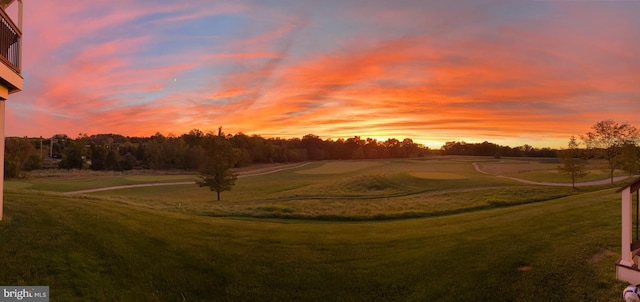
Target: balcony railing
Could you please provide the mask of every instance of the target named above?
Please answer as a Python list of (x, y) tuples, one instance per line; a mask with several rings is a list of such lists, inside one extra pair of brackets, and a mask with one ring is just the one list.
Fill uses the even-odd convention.
[(21, 52), (20, 48), (21, 32), (18, 28), (8, 16), (4, 10), (0, 9), (0, 60), (19, 75), (21, 72)]

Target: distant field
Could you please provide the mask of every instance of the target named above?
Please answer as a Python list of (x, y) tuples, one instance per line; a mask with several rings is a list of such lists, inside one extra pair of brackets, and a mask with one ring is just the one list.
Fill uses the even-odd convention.
[[(361, 162), (353, 161), (319, 162), (302, 167), (270, 174), (238, 179), (237, 184), (231, 191), (222, 193), (222, 202), (214, 202), (215, 196), (208, 189), (195, 186), (176, 186), (137, 188), (91, 193), (92, 195), (144, 207), (199, 215), (216, 216), (312, 219), (333, 220), (374, 220), (443, 215), (465, 211), (543, 201), (576, 194), (569, 188), (552, 188), (536, 186), (524, 186), (519, 183), (477, 173), (467, 159), (459, 160), (426, 160)], [(124, 177), (120, 182), (110, 179), (111, 183), (132, 183), (130, 177)], [(55, 189), (60, 190), (66, 185), (58, 184)], [(337, 167), (334, 174), (329, 173), (332, 167)], [(176, 176), (172, 176), (171, 180), (181, 180)]]
[(466, 177), (460, 174), (451, 173), (443, 172), (423, 172), (419, 171), (417, 172), (413, 171), (415, 172), (410, 172), (410, 176), (419, 178), (430, 179), (461, 179), (466, 178)]
[[(5, 219), (0, 222), (0, 240), (3, 244), (0, 261), (0, 282), (4, 284), (50, 285), (54, 301), (292, 301), (618, 301), (625, 284), (615, 281), (614, 261), (619, 257), (619, 197), (611, 186), (582, 188), (576, 191), (561, 187), (532, 186), (475, 172), (472, 163), (496, 169), (494, 159), (465, 157), (439, 157), (419, 160), (319, 162), (275, 173), (238, 179), (237, 185), (218, 202), (209, 190), (192, 185), (136, 188), (66, 196), (62, 192), (112, 185), (193, 180), (195, 175), (125, 175), (39, 178), (6, 182)], [(551, 164), (532, 162), (523, 165)]]
[[(568, 188), (527, 185), (475, 172), (472, 163), (479, 162), (483, 169), (496, 173), (506, 172), (517, 177), (526, 178), (537, 173), (551, 174), (556, 171), (543, 170), (523, 173), (510, 173), (517, 167), (550, 167), (548, 163), (488, 160), (484, 158), (456, 157), (443, 160), (439, 158), (419, 160), (341, 161), (317, 162), (300, 167), (296, 165), (275, 173), (238, 179), (232, 191), (222, 193), (222, 202), (214, 202), (215, 196), (208, 189), (190, 185), (136, 188), (90, 193), (91, 195), (143, 207), (199, 215), (216, 216), (341, 220), (373, 220), (424, 217), (550, 200), (598, 188), (585, 188), (575, 192)], [(8, 181), (5, 185), (6, 190), (30, 190), (64, 192), (105, 187), (149, 183), (196, 181), (196, 175), (107, 175), (98, 177), (55, 177)], [(262, 171), (269, 168), (261, 167)]]
[(331, 162), (322, 163), (320, 166), (314, 168), (301, 170), (296, 173), (302, 174), (339, 174), (356, 171), (362, 169), (378, 166), (384, 164), (380, 161), (333, 161)]
[[(570, 183), (571, 179), (566, 175), (560, 172), (558, 168), (561, 164), (558, 160), (554, 161), (549, 160), (540, 162), (541, 161), (514, 159), (505, 159), (489, 162), (483, 162), (479, 164), (483, 170), (489, 173), (525, 179), (528, 180), (542, 182), (559, 182)], [(605, 179), (610, 177), (610, 172), (605, 161), (599, 160), (593, 160), (588, 163), (587, 169), (588, 175), (582, 178), (577, 181), (591, 181)], [(620, 170), (614, 170), (614, 176), (624, 176), (627, 174)]]
[(196, 175), (191, 174), (189, 175), (112, 175), (96, 176), (84, 175), (76, 177), (67, 177), (69, 176), (59, 177), (35, 178), (23, 180), (17, 179), (9, 180), (5, 182), (5, 190), (24, 189), (42, 191), (65, 192), (124, 185), (167, 182), (194, 181), (198, 178)]

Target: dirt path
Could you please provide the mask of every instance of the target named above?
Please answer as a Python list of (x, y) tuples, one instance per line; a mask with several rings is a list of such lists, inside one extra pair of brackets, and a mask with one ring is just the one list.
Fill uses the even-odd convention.
[[(474, 162), (473, 164), (475, 171), (481, 173), (498, 177), (517, 181), (522, 183), (535, 185), (554, 186), (570, 187), (573, 185), (570, 183), (545, 182), (539, 182), (518, 178), (505, 176), (497, 174), (493, 174), (482, 170), (477, 163)], [(583, 182), (576, 182), (575, 185), (576, 187), (589, 186), (603, 185), (610, 184), (611, 182), (610, 178), (595, 181)], [(619, 176), (613, 178), (614, 182), (615, 182), (629, 178), (628, 176)]]
[[(80, 194), (113, 190), (134, 188), (149, 187), (162, 186), (185, 185), (191, 185), (195, 184), (195, 181), (189, 181), (185, 182), (156, 183), (114, 186), (102, 188), (82, 190), (62, 193), (67, 195)], [(289, 165), (285, 167), (281, 168), (273, 169), (263, 169), (251, 171), (246, 171), (240, 172), (238, 178), (243, 178), (247, 177), (265, 175), (279, 172), (283, 171), (302, 167), (311, 164), (311, 162), (293, 166)]]

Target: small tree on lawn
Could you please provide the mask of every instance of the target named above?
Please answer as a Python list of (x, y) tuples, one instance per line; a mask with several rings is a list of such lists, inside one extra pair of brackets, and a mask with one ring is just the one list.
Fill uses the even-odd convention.
[(206, 157), (206, 161), (200, 169), (200, 180), (196, 183), (201, 187), (207, 186), (212, 191), (217, 192), (217, 200), (220, 201), (220, 193), (224, 191), (229, 191), (233, 187), (239, 174), (231, 170), (240, 159), (240, 152), (232, 147), (226, 138), (219, 136), (217, 137), (209, 137), (212, 141), (207, 151)]
[(575, 183), (577, 179), (585, 176), (589, 173), (585, 171), (586, 167), (586, 161), (583, 157), (579, 148), (579, 144), (576, 139), (576, 138), (572, 136), (568, 144), (568, 149), (563, 150), (559, 151), (559, 157), (561, 161), (562, 165), (558, 166), (559, 171), (570, 176), (572, 180), (572, 186), (575, 191)]

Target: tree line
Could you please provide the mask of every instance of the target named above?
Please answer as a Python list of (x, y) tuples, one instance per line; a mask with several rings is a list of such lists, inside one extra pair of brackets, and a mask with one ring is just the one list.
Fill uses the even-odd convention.
[(240, 156), (234, 167), (246, 166), (257, 163), (287, 163), (322, 160), (345, 160), (397, 158), (412, 158), (438, 154), (451, 155), (530, 157), (556, 157), (556, 150), (545, 148), (540, 149), (527, 145), (516, 147), (502, 146), (488, 142), (478, 143), (448, 142), (438, 150), (432, 150), (407, 138), (400, 140), (393, 138), (382, 141), (372, 138), (364, 139), (358, 136), (345, 139), (323, 139), (313, 134), (306, 135), (301, 138), (265, 138), (258, 135), (248, 135), (240, 133), (234, 135), (214, 132), (205, 133), (195, 128), (187, 133), (179, 136), (157, 133), (149, 137), (130, 137), (117, 134), (79, 134), (75, 139), (63, 134), (47, 138), (7, 138), (5, 142), (5, 177), (18, 177), (22, 172), (43, 168), (82, 169), (121, 171), (135, 169), (150, 169), (163, 170), (180, 169), (190, 171), (198, 171), (202, 166), (207, 156), (205, 151), (212, 139), (223, 137)]
[[(615, 169), (621, 169), (631, 174), (640, 174), (640, 150), (638, 143), (639, 131), (630, 124), (605, 120), (595, 124), (589, 132), (580, 136), (581, 140), (572, 137), (567, 148), (559, 150), (548, 148), (537, 148), (527, 145), (515, 147), (503, 146), (489, 142), (475, 143), (452, 141), (446, 143), (438, 150), (432, 150), (407, 138), (400, 140), (392, 138), (382, 141), (371, 138), (362, 139), (358, 136), (346, 139), (323, 139), (311, 133), (300, 138), (265, 138), (258, 135), (247, 135), (242, 133), (225, 135), (220, 127), (217, 132), (204, 132), (194, 129), (180, 136), (156, 134), (149, 137), (130, 137), (117, 134), (98, 134), (94, 135), (80, 134), (74, 139), (65, 135), (56, 135), (51, 138), (6, 138), (5, 143), (5, 177), (9, 178), (19, 176), (25, 171), (43, 168), (110, 170), (118, 171), (136, 169), (141, 169), (201, 171), (219, 166), (212, 161), (224, 159), (224, 166), (229, 168), (246, 166), (257, 163), (287, 163), (322, 160), (344, 160), (424, 157), (428, 155), (455, 155), (509, 157), (558, 157), (561, 161), (560, 171), (569, 175), (573, 181), (586, 175), (586, 160), (597, 158), (607, 160), (612, 181)], [(203, 183), (211, 184), (211, 180), (203, 179)]]
[(99, 134), (93, 135), (81, 134), (72, 139), (66, 135), (56, 135), (49, 139), (37, 138), (9, 138), (5, 140), (5, 176), (9, 178), (19, 176), (22, 172), (42, 168), (109, 170), (118, 171), (136, 169), (152, 169), (163, 170), (180, 169), (190, 171), (199, 171), (211, 155), (207, 153), (216, 140), (224, 139), (238, 155), (233, 167), (242, 167), (257, 163), (287, 163), (321, 160), (372, 159), (422, 157), (429, 154), (432, 150), (407, 138), (400, 140), (393, 138), (382, 141), (370, 138), (363, 139), (358, 136), (346, 139), (323, 139), (311, 133), (300, 138), (283, 139), (279, 138), (265, 138), (258, 135), (247, 135), (242, 133), (225, 135), (222, 131), (205, 133), (196, 128), (181, 136), (156, 134), (149, 137), (128, 137), (117, 134)]
[(462, 141), (451, 141), (445, 143), (441, 148), (441, 154), (446, 155), (456, 155), (479, 156), (490, 156), (499, 157), (503, 156), (508, 157), (557, 157), (557, 150), (549, 148), (536, 148), (527, 144), (515, 147), (503, 146), (485, 141), (481, 143), (469, 143)]

